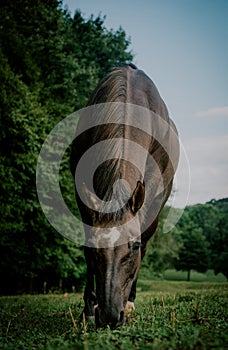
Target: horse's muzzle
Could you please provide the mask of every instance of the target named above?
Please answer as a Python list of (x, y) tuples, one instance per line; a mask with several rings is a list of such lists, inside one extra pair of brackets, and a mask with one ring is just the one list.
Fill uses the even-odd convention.
[(108, 324), (112, 330), (113, 329), (124, 324), (124, 310), (123, 310), (119, 312), (106, 312), (97, 307), (95, 310), (95, 320), (97, 328), (106, 327)]

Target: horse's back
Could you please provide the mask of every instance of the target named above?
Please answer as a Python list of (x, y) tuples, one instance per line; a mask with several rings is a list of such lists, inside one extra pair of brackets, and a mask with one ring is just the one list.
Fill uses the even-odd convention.
[[(132, 192), (139, 179), (147, 182), (149, 191), (148, 195), (152, 204), (157, 192), (153, 190), (160, 185), (159, 175), (164, 185), (163, 193), (158, 206), (162, 207), (170, 194), (174, 174), (176, 169), (179, 153), (178, 140), (175, 127), (169, 116), (167, 108), (152, 80), (141, 70), (131, 64), (114, 68), (99, 84), (89, 99), (86, 108), (83, 112), (79, 121), (77, 136), (74, 143), (71, 156), (71, 166), (73, 174), (80, 158), (85, 152), (96, 144), (105, 140), (110, 140), (110, 144), (98, 153), (93, 154), (91, 161), (100, 162), (103, 153), (104, 160), (112, 157), (115, 161), (104, 162), (94, 178), (95, 188), (100, 198), (104, 198), (107, 191), (118, 179), (123, 178), (129, 183)], [(138, 150), (134, 152), (133, 148), (134, 144), (139, 145)], [(176, 153), (171, 159), (169, 152)], [(131, 164), (134, 159), (138, 167)], [(116, 161), (122, 157), (125, 161)], [(152, 156), (156, 164), (150, 161)], [(143, 215), (149, 215), (146, 210)], [(116, 140), (113, 144), (112, 140)]]

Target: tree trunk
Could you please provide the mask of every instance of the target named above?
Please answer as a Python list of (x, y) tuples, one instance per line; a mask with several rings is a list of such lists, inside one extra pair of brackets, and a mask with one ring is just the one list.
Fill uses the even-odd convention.
[(32, 272), (30, 273), (29, 282), (29, 293), (32, 294), (33, 292), (33, 288), (34, 276)]
[(187, 273), (187, 281), (190, 281), (190, 271), (192, 270), (188, 270)]
[(63, 290), (62, 289), (63, 282), (61, 278), (59, 280), (59, 290), (61, 294)]

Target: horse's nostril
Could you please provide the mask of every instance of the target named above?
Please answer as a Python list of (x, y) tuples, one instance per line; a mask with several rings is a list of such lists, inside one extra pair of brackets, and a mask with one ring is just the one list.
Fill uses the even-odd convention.
[(123, 325), (124, 321), (124, 311), (121, 311), (119, 315), (118, 319), (114, 324), (113, 322), (113, 327), (111, 328), (113, 328)]
[(100, 314), (99, 308), (98, 306), (95, 310), (95, 321), (96, 325), (98, 328), (101, 327)]
[(97, 328), (104, 327), (108, 325), (113, 329), (123, 324), (124, 322), (124, 311), (121, 311), (118, 315), (118, 313), (114, 315), (113, 314), (102, 312), (98, 306), (95, 310), (95, 320)]

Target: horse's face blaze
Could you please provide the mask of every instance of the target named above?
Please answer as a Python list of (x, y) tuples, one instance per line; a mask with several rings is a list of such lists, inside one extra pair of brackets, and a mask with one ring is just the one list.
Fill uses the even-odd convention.
[[(144, 185), (139, 181), (130, 200), (123, 213), (121, 220), (117, 222), (113, 221), (105, 222), (105, 215), (102, 222), (95, 214), (93, 217), (93, 225), (91, 229), (90, 236), (93, 240), (94, 248), (91, 248), (89, 253), (91, 262), (93, 262), (96, 285), (96, 296), (98, 305), (95, 310), (95, 318), (97, 326), (101, 326), (109, 324), (112, 328), (124, 323), (124, 312), (131, 290), (132, 284), (137, 277), (140, 265), (141, 257), (141, 240), (140, 223), (136, 214), (143, 204), (144, 196)], [(117, 226), (110, 227), (115, 224)]]
[(124, 310), (129, 297), (133, 281), (135, 280), (140, 266), (141, 256), (140, 248), (141, 244), (140, 240), (136, 239), (125, 244), (108, 248), (92, 248), (92, 258), (94, 262), (95, 277), (96, 283), (96, 293), (98, 305), (95, 310), (96, 314), (96, 322), (97, 326), (101, 326), (109, 324), (111, 327), (115, 327), (124, 323)]

